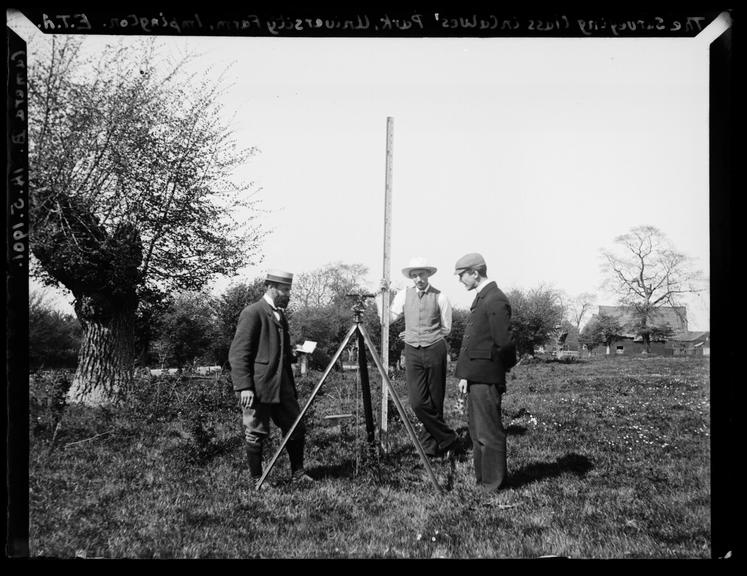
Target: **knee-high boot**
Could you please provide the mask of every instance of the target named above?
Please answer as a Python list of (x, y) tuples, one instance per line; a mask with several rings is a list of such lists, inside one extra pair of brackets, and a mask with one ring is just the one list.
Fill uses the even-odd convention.
[(262, 446), (260, 445), (247, 444), (246, 447), (247, 460), (252, 478), (259, 479), (262, 475)]
[(300, 436), (300, 437), (292, 439), (288, 441), (286, 447), (289, 457), (292, 472), (296, 472), (304, 469), (304, 436)]

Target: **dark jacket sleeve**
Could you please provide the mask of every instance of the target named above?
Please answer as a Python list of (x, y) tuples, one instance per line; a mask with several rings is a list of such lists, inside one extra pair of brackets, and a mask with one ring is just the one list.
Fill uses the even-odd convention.
[(488, 313), (488, 317), (491, 335), (494, 343), (498, 350), (504, 369), (507, 371), (516, 364), (516, 349), (515, 342), (511, 328), (511, 308), (507, 301), (501, 300), (494, 302)]
[(255, 390), (254, 375), (254, 361), (256, 356), (261, 325), (258, 315), (255, 309), (248, 307), (241, 312), (236, 331), (229, 352), (229, 360), (233, 385), (234, 390)]

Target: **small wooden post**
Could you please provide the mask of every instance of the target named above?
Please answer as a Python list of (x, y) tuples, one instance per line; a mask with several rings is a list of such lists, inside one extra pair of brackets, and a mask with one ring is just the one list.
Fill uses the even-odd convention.
[[(389, 284), (390, 280), (391, 222), (392, 201), (391, 197), (392, 187), (393, 134), (393, 124), (395, 120), (391, 117), (387, 117), (386, 171), (385, 178), (385, 205), (384, 222), (383, 277), (385, 286), (382, 292), (382, 317), (381, 360), (384, 368), (389, 374), (389, 337), (390, 315), (390, 293)], [(383, 451), (387, 452), (388, 414), (388, 389), (382, 377), (381, 388), (381, 413), (380, 444)]]

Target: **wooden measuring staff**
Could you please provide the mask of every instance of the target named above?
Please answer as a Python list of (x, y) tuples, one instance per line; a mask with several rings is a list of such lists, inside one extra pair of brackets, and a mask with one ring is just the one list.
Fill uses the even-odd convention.
[[(442, 491), (422, 446), (412, 426), (407, 417), (403, 407), (379, 358), (376, 350), (362, 323), (362, 313), (365, 307), (361, 299), (353, 308), (355, 316), (355, 323), (348, 331), (341, 344), (311, 394), (304, 407), (287, 433), (256, 486), (256, 490), (260, 490), (261, 486), (293, 433), (304, 416), (315, 397), (354, 333), (357, 333), (359, 345), (358, 352), (359, 368), (366, 366), (366, 348), (368, 349), (377, 368), (390, 393), (408, 434), (413, 442), (425, 466), (431, 480), (436, 489), (441, 493)], [(367, 435), (369, 446), (373, 446), (374, 440), (373, 420), (371, 410), (370, 391), (367, 375), (367, 367), (361, 373), (361, 384), (364, 401), (364, 409), (366, 416)], [(366, 298), (374, 295), (365, 295)]]
[[(388, 375), (389, 363), (389, 337), (390, 315), (390, 291), (389, 287), (390, 279), (391, 243), (392, 182), (393, 134), (394, 119), (387, 116), (386, 172), (385, 177), (385, 203), (384, 226), (383, 271), (384, 286), (382, 290), (382, 316), (381, 351), (382, 363)], [(382, 448), (386, 453), (388, 445), (388, 390), (382, 378), (381, 389), (381, 412), (380, 443)]]

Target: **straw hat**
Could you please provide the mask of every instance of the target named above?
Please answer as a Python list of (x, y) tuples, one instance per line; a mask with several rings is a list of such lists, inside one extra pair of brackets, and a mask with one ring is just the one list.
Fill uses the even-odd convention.
[(277, 270), (268, 270), (265, 281), (288, 285), (292, 285), (293, 274), (288, 272)]
[(407, 267), (403, 268), (402, 271), (405, 277), (410, 278), (410, 273), (414, 270), (424, 270), (428, 271), (430, 277), (437, 272), (437, 268), (429, 264), (425, 258), (421, 257), (413, 257), (410, 261)]

